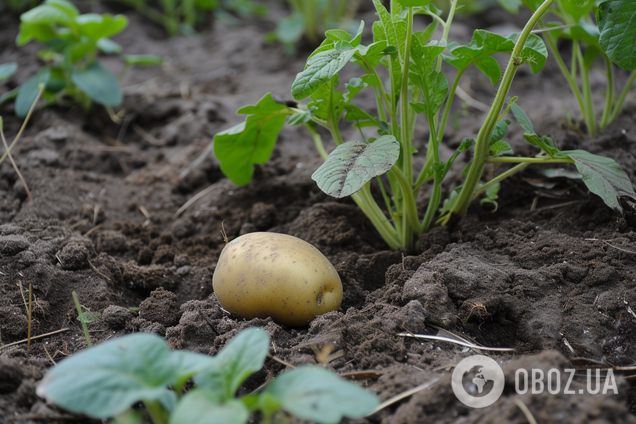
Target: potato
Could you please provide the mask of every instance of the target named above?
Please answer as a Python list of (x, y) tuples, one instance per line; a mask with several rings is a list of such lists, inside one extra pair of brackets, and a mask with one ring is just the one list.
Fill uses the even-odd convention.
[(221, 254), (213, 276), (213, 288), (222, 307), (238, 317), (246, 319), (272, 317), (275, 322), (294, 327), (305, 326), (318, 315), (338, 309), (341, 303), (343, 292), (341, 280), (333, 266), (321, 252), (307, 242), (292, 236), (274, 233), (257, 232), (240, 236), (227, 244)]

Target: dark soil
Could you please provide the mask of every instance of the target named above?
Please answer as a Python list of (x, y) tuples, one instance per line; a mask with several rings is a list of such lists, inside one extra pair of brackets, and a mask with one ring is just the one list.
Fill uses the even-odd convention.
[[(0, 422), (47, 423), (95, 422), (60, 411), (37, 397), (34, 389), (52, 363), (87, 347), (70, 293), (75, 290), (84, 308), (103, 316), (88, 326), (94, 343), (134, 331), (159, 333), (173, 347), (213, 355), (244, 327), (263, 326), (276, 345), (276, 356), (294, 365), (318, 363), (313, 349), (330, 345), (343, 355), (324, 366), (337, 372), (376, 371), (364, 384), (384, 400), (428, 381), (439, 379), (436, 385), (356, 423), (527, 423), (518, 401), (526, 405), (539, 423), (636, 423), (636, 398), (630, 372), (616, 369), (619, 395), (579, 394), (586, 380), (574, 382), (575, 395), (517, 395), (514, 388), (515, 369), (528, 369), (617, 367), (636, 363), (636, 219), (632, 212), (613, 212), (579, 183), (564, 180), (554, 187), (537, 187), (535, 167), (504, 182), (497, 212), (476, 204), (455, 228), (436, 228), (421, 237), (419, 253), (407, 256), (387, 250), (377, 233), (350, 200), (337, 201), (321, 193), (309, 176), (321, 164), (310, 137), (298, 127), (284, 130), (270, 162), (256, 168), (254, 182), (239, 188), (224, 177), (212, 156), (187, 172), (183, 172), (205, 151), (215, 133), (241, 121), (235, 109), (255, 102), (268, 91), (285, 97), (308, 52), (288, 57), (280, 46), (260, 42), (281, 12), (273, 1), (270, 21), (244, 21), (239, 29), (217, 22), (194, 39), (180, 36), (166, 40), (158, 29), (130, 13), (131, 26), (117, 40), (128, 53), (160, 54), (166, 59), (163, 68), (134, 69), (126, 80), (123, 124), (113, 124), (103, 110), (49, 109), (37, 112), (14, 156), (34, 196), (31, 202), (8, 161), (0, 169)], [(223, 313), (212, 290), (212, 274), (223, 246), (222, 222), (229, 238), (253, 231), (273, 231), (300, 237), (320, 249), (336, 266), (346, 291), (341, 309), (316, 318), (307, 329), (281, 327), (269, 319), (237, 320)], [(564, 107), (576, 112), (573, 99), (553, 62), (537, 77), (523, 69), (512, 90), (539, 130), (551, 134), (563, 149), (581, 148), (614, 158), (636, 182), (636, 109), (631, 96), (620, 120), (591, 140), (563, 123)], [(470, 409), (455, 399), (450, 384), (452, 369), (461, 359), (479, 352), (502, 363), (507, 380), (502, 399), (487, 409)], [(0, 16), (0, 63), (17, 60), (22, 68), (0, 91), (23, 82), (35, 72), (34, 46), (15, 48), (16, 17)], [(436, 334), (442, 329), (489, 347), (512, 347), (513, 353), (475, 351), (454, 344), (401, 337), (398, 333)], [(465, 137), (474, 136), (485, 115), (471, 108), (444, 142), (447, 154)], [(514, 25), (514, 19), (494, 13), (485, 24), (479, 17), (457, 23), (452, 39), (468, 42), (474, 25)], [(66, 332), (33, 341), (30, 348), (14, 342), (27, 338), (28, 319), (23, 299), (31, 285), (34, 297), (32, 335), (38, 335), (66, 328)], [(480, 100), (489, 103), (495, 90), (476, 72), (462, 87)], [(253, 389), (285, 367), (268, 359), (264, 370), (247, 381), (246, 390)], [(9, 105), (0, 107), (8, 137), (15, 135), (20, 124)], [(521, 139), (522, 130), (514, 124), (507, 139), (519, 153), (533, 153)], [(209, 192), (182, 213), (176, 211), (203, 188)], [(117, 61), (106, 57), (103, 62), (115, 72), (122, 68)], [(429, 193), (421, 193), (422, 208)]]

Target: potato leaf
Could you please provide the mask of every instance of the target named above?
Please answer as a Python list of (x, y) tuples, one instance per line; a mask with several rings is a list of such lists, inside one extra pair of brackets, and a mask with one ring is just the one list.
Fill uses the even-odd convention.
[(599, 46), (609, 57), (612, 61), (622, 68), (632, 70), (636, 69), (636, 1), (614, 0), (601, 3), (598, 8), (597, 17), (600, 33)]
[(49, 67), (45, 65), (38, 73), (38, 74), (32, 77), (23, 84), (19, 89), (14, 106), (16, 115), (19, 117), (26, 117), (40, 90), (39, 88), (39, 84), (47, 84), (51, 75), (51, 71)]
[(75, 354), (50, 370), (37, 388), (37, 395), (72, 412), (84, 414), (91, 417), (104, 419), (120, 414), (139, 401), (160, 401), (169, 408), (173, 406), (177, 396), (167, 387), (175, 384), (181, 379), (191, 376), (194, 372), (211, 364), (215, 360), (206, 355), (180, 351), (171, 351), (164, 340), (157, 335), (146, 333), (136, 333), (113, 339)]
[(354, 418), (360, 418), (372, 412), (379, 404), (377, 397), (370, 392), (350, 382), (343, 380), (335, 374), (324, 369), (310, 366), (304, 366), (284, 373), (273, 381), (262, 395), (274, 397), (281, 404), (283, 409), (300, 418), (313, 421), (322, 424), (338, 424), (343, 417)]
[(452, 42), (448, 46), (451, 55), (443, 55), (444, 60), (461, 71), (465, 70), (474, 63), (488, 78), (494, 86), (501, 77), (501, 69), (496, 60), (490, 57), (494, 54), (499, 53), (511, 53), (514, 47), (514, 40), (502, 36), (485, 30), (475, 30), (471, 42), (466, 46), (462, 46)]
[(583, 176), (583, 180), (590, 191), (602, 198), (606, 205), (616, 210), (622, 210), (619, 200), (622, 197), (626, 197), (636, 202), (636, 195), (628, 176), (616, 162), (612, 159), (595, 155), (583, 150), (574, 150), (572, 151), (561, 151), (555, 156), (560, 157), (569, 157), (574, 161), (578, 170)]
[(199, 387), (204, 388), (212, 392), (220, 398), (222, 402), (226, 402), (234, 398), (235, 393), (246, 378), (262, 368), (269, 349), (269, 336), (265, 331), (259, 328), (250, 328), (241, 332), (234, 338), (215, 356), (214, 364), (195, 376), (195, 382)]
[(234, 400), (221, 404), (221, 400), (217, 394), (208, 390), (196, 388), (186, 394), (176, 407), (170, 417), (169, 424), (243, 424), (247, 423), (250, 413), (247, 407), (240, 400)]
[(269, 92), (255, 106), (247, 106), (239, 109), (238, 113), (251, 115), (245, 121), (225, 131), (218, 133), (214, 136), (214, 152), (220, 162), (223, 173), (237, 185), (246, 185), (252, 180), (254, 164), (263, 164), (268, 160), (272, 153), (278, 135), (285, 123), (286, 117), (292, 113), (287, 106), (274, 101)]
[(4, 81), (5, 80), (11, 76), (17, 71), (18, 67), (17, 63), (13, 62), (12, 63), (8, 63), (0, 65), (0, 81)]
[(128, 19), (123, 15), (119, 15), (113, 16), (109, 14), (100, 15), (100, 14), (89, 13), (78, 16), (76, 20), (81, 34), (87, 37), (96, 39), (109, 37), (118, 33), (124, 30), (128, 24)]
[(553, 139), (547, 136), (538, 136), (534, 130), (532, 123), (520, 106), (515, 103), (510, 106), (510, 108), (516, 120), (525, 131), (523, 138), (530, 143), (540, 148), (545, 152), (553, 158), (559, 151)]
[(74, 69), (71, 74), (71, 80), (77, 87), (88, 95), (96, 102), (106, 106), (117, 106), (121, 104), (122, 100), (122, 94), (121, 89), (117, 80), (109, 71), (104, 68), (97, 62), (93, 62), (84, 69)]
[(417, 113), (424, 113), (430, 119), (439, 111), (448, 93), (449, 87), (448, 81), (445, 75), (440, 72), (433, 72), (423, 76), (420, 74), (413, 72), (409, 74), (411, 83), (419, 87), (424, 98), (424, 103), (411, 103), (411, 105)]
[(385, 173), (395, 164), (399, 157), (400, 148), (399, 143), (394, 136), (381, 136), (370, 144), (364, 141), (352, 141), (341, 144), (332, 152), (324, 163), (313, 173), (312, 178), (323, 192), (333, 197), (340, 198), (348, 196), (356, 192), (372, 179)]
[[(352, 58), (358, 49), (364, 25), (364, 21), (362, 21), (356, 35), (352, 36), (341, 30), (335, 30), (329, 31), (332, 37), (327, 39), (308, 59), (305, 69), (296, 76), (291, 89), (293, 97), (297, 100), (301, 100), (311, 95), (325, 84), (341, 70)], [(344, 40), (343, 32), (349, 38)]]

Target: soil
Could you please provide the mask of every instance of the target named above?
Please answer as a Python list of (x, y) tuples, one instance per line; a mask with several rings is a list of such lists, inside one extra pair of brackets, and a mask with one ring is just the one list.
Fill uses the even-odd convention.
[[(46, 423), (97, 422), (62, 411), (36, 397), (35, 388), (52, 363), (87, 347), (71, 294), (75, 291), (84, 309), (101, 314), (101, 319), (87, 325), (94, 343), (136, 331), (157, 333), (173, 347), (213, 355), (244, 327), (263, 326), (275, 345), (275, 356), (294, 365), (319, 363), (313, 349), (331, 348), (342, 355), (322, 366), (340, 373), (372, 371), (362, 383), (383, 400), (432, 380), (438, 383), (364, 419), (342, 421), (356, 424), (457, 423), (528, 423), (520, 404), (524, 404), (540, 423), (636, 423), (636, 393), (632, 373), (618, 368), (636, 363), (636, 215), (612, 211), (577, 181), (561, 179), (557, 185), (539, 182), (535, 167), (503, 182), (497, 210), (474, 203), (465, 219), (452, 228), (438, 227), (423, 235), (414, 255), (390, 251), (350, 199), (336, 200), (321, 193), (309, 176), (321, 164), (310, 137), (298, 127), (284, 129), (270, 161), (256, 168), (253, 183), (239, 188), (226, 179), (207, 149), (215, 133), (242, 121), (234, 112), (242, 105), (255, 103), (267, 91), (287, 98), (294, 75), (303, 68), (308, 49), (290, 57), (281, 46), (260, 41), (285, 11), (271, 0), (269, 18), (245, 20), (238, 28), (217, 21), (194, 38), (178, 36), (166, 40), (161, 30), (126, 10), (132, 25), (115, 39), (129, 53), (159, 54), (166, 59), (163, 68), (134, 68), (125, 79), (124, 119), (115, 125), (102, 109), (54, 108), (37, 111), (14, 155), (34, 198), (30, 200), (9, 163), (0, 166), (0, 422)], [(341, 309), (316, 318), (307, 328), (293, 329), (276, 324), (270, 319), (237, 320), (221, 310), (212, 289), (212, 276), (223, 244), (222, 223), (229, 238), (255, 231), (272, 231), (300, 237), (320, 249), (334, 264), (346, 290)], [(552, 61), (539, 76), (521, 69), (512, 91), (532, 119), (538, 132), (552, 135), (562, 149), (580, 148), (614, 158), (636, 182), (636, 105), (631, 94), (619, 119), (593, 139), (564, 122), (566, 107), (577, 118), (574, 101)], [(457, 401), (450, 384), (453, 366), (472, 354), (488, 355), (502, 365), (507, 379), (502, 397), (490, 408), (472, 409)], [(571, 394), (516, 394), (514, 374), (517, 369), (559, 369), (564, 382), (566, 367), (579, 370)], [(0, 15), (0, 63), (18, 60), (21, 70), (0, 89), (9, 90), (36, 72), (35, 44), (16, 49), (17, 17)], [(450, 37), (467, 43), (474, 27), (521, 27), (523, 19), (494, 13), (459, 20)], [(588, 394), (580, 376), (591, 367), (614, 368), (619, 394)], [(444, 141), (443, 153), (448, 154), (466, 137), (475, 134), (485, 115), (470, 107)], [(399, 336), (403, 332), (433, 335), (450, 333), (486, 346), (514, 348), (514, 352), (477, 351), (452, 343)], [(487, 104), (495, 91), (480, 73), (471, 73), (462, 88)], [(27, 337), (28, 320), (24, 300), (31, 286), (33, 295), (32, 335), (65, 330), (27, 344), (13, 344)], [(250, 391), (285, 367), (270, 359), (263, 370), (249, 379), (243, 390)], [(515, 124), (506, 138), (519, 153), (535, 154), (521, 139), (522, 130)], [(12, 115), (12, 105), (0, 107), (9, 139), (22, 123)], [(204, 188), (208, 193), (181, 213), (180, 208)], [(101, 62), (116, 73), (123, 67), (114, 57)], [(593, 75), (594, 90), (602, 88), (600, 75)], [(418, 204), (423, 208), (430, 193), (423, 191)], [(424, 140), (424, 126), (418, 128), (418, 140)], [(362, 11), (368, 24), (373, 13)]]

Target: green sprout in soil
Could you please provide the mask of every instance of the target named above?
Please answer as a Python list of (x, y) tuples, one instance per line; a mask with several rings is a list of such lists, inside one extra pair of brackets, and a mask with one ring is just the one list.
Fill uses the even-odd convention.
[[(577, 101), (589, 134), (593, 135), (616, 119), (636, 77), (636, 64), (635, 47), (636, 23), (633, 19), (636, 8), (636, 1), (557, 0), (548, 12), (559, 21), (550, 21), (540, 20), (539, 26), (545, 30), (544, 37), (560, 69)], [(604, 75), (606, 81), (605, 100), (600, 118), (596, 115), (590, 75), (598, 61), (602, 61), (604, 69), (600, 72)], [(631, 71), (629, 77), (622, 88), (617, 87), (616, 66)], [(569, 66), (558, 48), (562, 40), (568, 40), (571, 47)], [(541, 2), (537, 0), (523, 0), (528, 8), (535, 11)]]
[[(131, 406), (141, 402), (155, 424), (245, 424), (253, 412), (260, 411), (264, 423), (272, 423), (274, 418), (286, 412), (300, 418), (323, 424), (337, 424), (343, 417), (358, 418), (373, 412), (379, 402), (375, 395), (323, 368), (304, 366), (283, 373), (268, 384), (262, 392), (237, 397), (236, 393), (247, 377), (261, 369), (269, 350), (269, 337), (263, 329), (249, 328), (241, 332), (214, 357), (186, 351), (171, 351), (161, 337), (147, 333), (135, 333), (111, 340), (71, 356), (49, 371), (37, 389), (38, 395), (69, 411), (98, 419), (117, 418), (117, 422), (141, 423), (144, 411), (132, 411)], [(192, 377), (196, 386), (185, 393), (184, 388)]]
[[(561, 152), (550, 137), (537, 135), (528, 117), (516, 103), (517, 97), (508, 98), (512, 82), (518, 68), (527, 64), (533, 73), (538, 73), (547, 61), (548, 52), (543, 40), (531, 32), (556, 0), (547, 0), (540, 4), (521, 32), (504, 37), (484, 30), (475, 30), (471, 43), (463, 45), (447, 41), (458, 0), (449, 0), (449, 12), (445, 19), (430, 0), (392, 0), (388, 10), (380, 0), (374, 0), (379, 19), (373, 25), (373, 42), (368, 45), (361, 44), (364, 21), (355, 35), (339, 30), (328, 30), (325, 41), (309, 56), (305, 69), (298, 74), (292, 85), (292, 95), (296, 100), (309, 99), (308, 104), (290, 102), (279, 103), (268, 93), (255, 105), (242, 107), (237, 112), (248, 116), (244, 122), (216, 135), (214, 139), (214, 151), (226, 176), (238, 185), (248, 184), (252, 178), (254, 164), (264, 164), (271, 155), (278, 135), (284, 125), (304, 125), (313, 137), (317, 150), (326, 161), (312, 176), (321, 190), (336, 198), (351, 197), (369, 219), (391, 249), (415, 251), (418, 236), (435, 224), (452, 225), (465, 215), (471, 202), (483, 196), (486, 202), (495, 202), (501, 181), (532, 163), (544, 164), (565, 163), (574, 164), (590, 191), (598, 195), (612, 208), (621, 209), (619, 197), (636, 198), (628, 177), (615, 161), (579, 150)], [(487, 117), (475, 138), (466, 138), (450, 158), (442, 161), (440, 149), (456, 90), (465, 71), (474, 65), (499, 87)], [(535, 157), (515, 157), (510, 145), (503, 140), (512, 121), (505, 118), (510, 112), (525, 131), (524, 138), (538, 149)], [(463, 152), (472, 152), (472, 158), (463, 172), (465, 181), (453, 190), (447, 199), (442, 199), (442, 183), (456, 159)], [(413, 166), (415, 120), (422, 116), (428, 124), (429, 132), (423, 168), (417, 169)], [(513, 167), (486, 181), (481, 180), (484, 168), (489, 163), (509, 163)], [(366, 110), (352, 102), (356, 95), (365, 88), (375, 94), (376, 104)], [(340, 86), (338, 73), (349, 64), (357, 65), (362, 74)], [(359, 131), (360, 140), (344, 140), (340, 128), (342, 120), (348, 121)], [(328, 155), (325, 148), (317, 127), (327, 129), (338, 147)], [(417, 14), (429, 15), (433, 22), (423, 31), (413, 31), (413, 17)], [(420, 211), (416, 202), (419, 192), (425, 189), (431, 194), (428, 205)], [(505, 52), (510, 58), (504, 73), (492, 55)], [(450, 84), (444, 71), (450, 65), (457, 70)], [(383, 200), (378, 204), (371, 193), (372, 182)], [(433, 41), (433, 32), (440, 25), (443, 31), (441, 38)], [(368, 137), (370, 126), (378, 136)], [(380, 76), (388, 73), (388, 82)]]
[[(62, 105), (78, 103), (86, 109), (90, 108), (93, 101), (107, 107), (119, 106), (122, 101), (122, 94), (119, 82), (115, 76), (99, 64), (97, 57), (98, 50), (105, 53), (121, 53), (121, 47), (109, 38), (125, 29), (129, 21), (124, 15), (96, 14), (90, 13), (81, 15), (73, 4), (65, 0), (49, 0), (21, 15), (20, 31), (16, 42), (20, 46), (35, 40), (45, 44), (47, 48), (39, 51), (37, 55), (45, 64), (38, 73), (23, 84), (0, 97), (0, 103), (15, 98), (15, 111), (17, 116), (25, 117), (38, 93), (40, 84), (45, 84), (45, 90), (41, 96), (47, 105), (57, 104)], [(127, 65), (156, 65), (161, 63), (161, 59), (154, 56), (120, 55)], [(9, 63), (0, 66), (0, 79), (8, 77), (17, 70), (17, 64)]]
[(267, 41), (280, 41), (285, 45), (287, 50), (291, 52), (295, 51), (296, 44), (303, 38), (313, 46), (317, 46), (324, 38), (323, 34), (327, 30), (336, 28), (345, 29), (349, 27), (361, 1), (359, 0), (287, 0), (292, 10), (291, 15), (279, 21), (275, 32), (267, 36)]
[(162, 26), (170, 37), (179, 32), (189, 35), (195, 34), (195, 28), (204, 21), (206, 16), (212, 15), (217, 19), (224, 21), (230, 24), (236, 24), (235, 14), (241, 17), (253, 15), (267, 15), (267, 8), (251, 0), (162, 0), (158, 2), (146, 0), (114, 0), (118, 2), (133, 8), (140, 14)]

